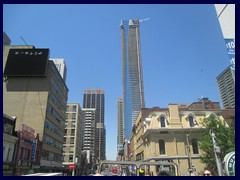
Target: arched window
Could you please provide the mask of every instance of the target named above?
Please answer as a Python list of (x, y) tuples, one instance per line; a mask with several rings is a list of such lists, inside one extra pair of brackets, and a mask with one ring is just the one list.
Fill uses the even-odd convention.
[(197, 139), (192, 139), (192, 146), (193, 154), (199, 154), (198, 143)]
[(166, 117), (162, 116), (160, 118), (160, 127), (166, 127), (165, 118)]
[(190, 127), (194, 127), (194, 119), (192, 115), (191, 114), (188, 118), (189, 124)]
[(159, 140), (159, 149), (160, 155), (166, 154), (165, 149), (165, 144), (164, 140)]
[(160, 115), (158, 118), (159, 122), (159, 126), (162, 127), (167, 127), (167, 119), (165, 115)]

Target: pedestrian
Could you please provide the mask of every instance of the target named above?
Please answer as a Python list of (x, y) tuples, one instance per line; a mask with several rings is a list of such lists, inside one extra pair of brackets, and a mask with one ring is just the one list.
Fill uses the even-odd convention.
[(212, 176), (211, 172), (209, 170), (205, 170), (203, 174), (203, 176)]

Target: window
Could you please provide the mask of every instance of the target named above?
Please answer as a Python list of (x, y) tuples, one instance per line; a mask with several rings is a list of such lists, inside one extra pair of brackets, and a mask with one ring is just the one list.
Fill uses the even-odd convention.
[(72, 113), (72, 119), (76, 120), (76, 113)]
[(160, 118), (160, 127), (166, 127), (165, 118), (166, 117), (162, 116)]
[(72, 126), (70, 127), (74, 128), (76, 126), (76, 122), (72, 121)]
[(165, 144), (164, 140), (159, 140), (159, 149), (160, 155), (165, 154)]
[(192, 144), (193, 154), (199, 154), (198, 143), (197, 139), (192, 139)]
[(50, 152), (49, 152), (48, 156), (48, 160), (53, 160), (54, 158), (54, 153)]
[(3, 155), (5, 155), (5, 151), (4, 153), (5, 149), (5, 145), (3, 148)]
[(194, 127), (194, 121), (193, 116), (189, 116), (188, 118), (189, 124), (190, 127)]
[(71, 137), (70, 140), (70, 144), (74, 144), (74, 137)]
[(69, 113), (65, 113), (65, 119), (69, 119)]
[(9, 148), (8, 151), (6, 161), (9, 161), (7, 162), (11, 161), (10, 157), (11, 153), (10, 155), (11, 151), (11, 148)]
[(75, 129), (71, 129), (71, 136), (75, 136)]
[(73, 155), (69, 155), (69, 162), (73, 162)]
[(66, 107), (66, 112), (69, 112), (69, 106)]
[(70, 148), (69, 153), (73, 153), (74, 149), (73, 145), (72, 147), (71, 145)]
[(65, 128), (69, 127), (68, 126), (68, 121), (66, 121), (65, 124)]
[(23, 159), (25, 160), (29, 160), (30, 150), (31, 149), (24, 149), (23, 154)]
[(76, 112), (76, 110), (77, 106), (73, 106), (72, 108), (72, 112)]

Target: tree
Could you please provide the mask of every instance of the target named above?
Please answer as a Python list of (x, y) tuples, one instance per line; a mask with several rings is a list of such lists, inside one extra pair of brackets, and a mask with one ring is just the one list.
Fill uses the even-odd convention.
[(202, 151), (201, 161), (207, 165), (205, 166), (215, 174), (218, 174), (216, 162), (213, 145), (212, 142), (212, 138), (210, 134), (210, 130), (211, 130), (215, 133), (217, 146), (218, 145), (220, 148), (221, 152), (220, 156), (222, 161), (226, 154), (230, 152), (235, 150), (235, 132), (233, 127), (230, 123), (229, 127), (226, 122), (221, 120), (215, 116), (213, 115), (212, 115), (207, 118), (204, 119), (202, 124), (204, 128), (202, 129), (201, 133), (201, 137), (199, 140), (199, 147)]

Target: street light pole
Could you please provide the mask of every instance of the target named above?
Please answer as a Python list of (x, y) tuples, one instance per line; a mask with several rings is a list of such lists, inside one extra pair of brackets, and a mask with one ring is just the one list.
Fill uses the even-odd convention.
[(189, 134), (187, 134), (187, 144), (188, 150), (189, 164), (189, 173), (191, 177), (192, 169), (192, 162), (190, 149), (189, 140)]
[(212, 139), (214, 151), (216, 162), (217, 167), (218, 171), (218, 175), (221, 176), (223, 176), (222, 165), (220, 156), (221, 150), (220, 152), (220, 148), (221, 147), (217, 146), (215, 133), (211, 130), (210, 129), (210, 133), (209, 131), (211, 138), (212, 136)]

